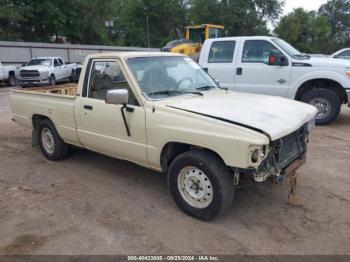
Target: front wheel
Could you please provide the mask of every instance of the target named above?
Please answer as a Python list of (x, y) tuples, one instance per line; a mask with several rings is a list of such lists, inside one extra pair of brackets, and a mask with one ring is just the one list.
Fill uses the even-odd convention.
[(54, 75), (51, 75), (49, 78), (49, 85), (51, 86), (55, 86), (56, 84), (56, 80)]
[(229, 170), (218, 156), (208, 151), (202, 150), (192, 150), (179, 155), (171, 164), (168, 173), (168, 183), (172, 196), (179, 207), (187, 214), (201, 220), (210, 221), (229, 208), (233, 200), (234, 190), (232, 176)]
[(303, 95), (301, 101), (308, 103), (314, 106), (319, 110), (316, 116), (316, 124), (321, 125), (325, 125), (330, 123), (336, 119), (340, 112), (341, 108), (341, 102), (339, 98), (336, 93), (331, 90), (327, 89), (316, 89), (309, 91)]

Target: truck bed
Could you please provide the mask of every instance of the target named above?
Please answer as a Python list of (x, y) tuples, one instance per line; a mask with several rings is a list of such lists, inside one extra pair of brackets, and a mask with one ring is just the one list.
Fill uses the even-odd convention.
[(13, 90), (11, 97), (10, 96), (14, 121), (25, 127), (33, 128), (33, 121), (35, 117), (45, 117), (51, 120), (54, 124), (58, 132), (62, 139), (69, 143), (79, 145), (77, 136), (75, 119), (74, 115), (75, 101), (77, 86), (76, 84), (63, 84), (52, 87), (17, 88)]
[(15, 89), (17, 91), (24, 92), (48, 94), (54, 94), (58, 95), (71, 96), (75, 97), (76, 96), (77, 88), (78, 85), (75, 83), (67, 83), (69, 84), (64, 84), (53, 86), (49, 86), (31, 87), (27, 87), (25, 88), (19, 87)]

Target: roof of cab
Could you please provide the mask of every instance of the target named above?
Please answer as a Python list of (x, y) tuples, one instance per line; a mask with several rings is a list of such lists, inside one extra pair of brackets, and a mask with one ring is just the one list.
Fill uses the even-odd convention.
[(266, 36), (240, 36), (238, 37), (230, 37), (214, 38), (206, 40), (207, 41), (220, 41), (241, 40), (269, 40), (274, 38), (276, 37)]
[(124, 51), (120, 52), (111, 52), (101, 53), (91, 54), (86, 57), (91, 58), (109, 58), (118, 57), (123, 58), (142, 57), (146, 57), (165, 56), (185, 56), (182, 54), (173, 53), (163, 52), (146, 52), (128, 51)]

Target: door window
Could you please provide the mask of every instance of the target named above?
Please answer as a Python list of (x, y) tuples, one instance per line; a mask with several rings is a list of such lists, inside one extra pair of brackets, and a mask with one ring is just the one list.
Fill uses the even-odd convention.
[(195, 43), (204, 43), (205, 39), (205, 28), (191, 28), (193, 29), (189, 29), (189, 40)]
[(60, 66), (60, 65), (57, 59), (54, 59), (54, 66), (56, 67)]
[(106, 95), (108, 90), (121, 89), (127, 89), (129, 92), (129, 105), (139, 105), (128, 83), (125, 78), (120, 65), (118, 61), (95, 61), (92, 66), (89, 84), (89, 90), (88, 97), (101, 100), (105, 100)]
[(263, 40), (246, 40), (244, 46), (243, 53), (242, 62), (255, 63), (268, 63), (268, 60), (271, 53), (281, 55), (283, 54), (273, 45), (267, 41)]
[(59, 65), (63, 65), (63, 60), (59, 58), (58, 60), (59, 64)]
[(350, 50), (346, 50), (348, 51), (344, 51), (337, 55), (337, 57), (350, 57)]
[(232, 63), (235, 47), (236, 42), (234, 41), (217, 41), (212, 43), (209, 54), (208, 63)]

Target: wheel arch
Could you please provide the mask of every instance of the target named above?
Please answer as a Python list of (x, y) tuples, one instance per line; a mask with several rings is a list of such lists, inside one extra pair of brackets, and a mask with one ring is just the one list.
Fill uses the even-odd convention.
[(349, 103), (347, 95), (344, 88), (342, 84), (338, 83), (340, 82), (329, 78), (313, 78), (302, 83), (297, 90), (296, 94), (295, 95), (295, 100), (300, 101), (305, 93), (309, 92), (308, 91), (321, 88), (330, 90), (334, 91), (339, 98), (342, 104)]
[(46, 120), (46, 119), (51, 121), (53, 124), (54, 125), (55, 125), (53, 121), (47, 116), (40, 114), (34, 114), (32, 117), (32, 125), (34, 130), (37, 130), (39, 125), (40, 121)]
[(180, 142), (173, 141), (165, 144), (162, 148), (160, 156), (160, 165), (163, 172), (166, 173), (171, 163), (175, 158), (181, 154), (191, 150), (192, 149), (206, 150), (212, 153), (221, 159), (225, 165), (225, 162), (222, 156), (218, 153), (210, 149), (201, 146)]

